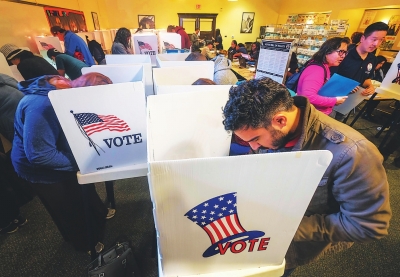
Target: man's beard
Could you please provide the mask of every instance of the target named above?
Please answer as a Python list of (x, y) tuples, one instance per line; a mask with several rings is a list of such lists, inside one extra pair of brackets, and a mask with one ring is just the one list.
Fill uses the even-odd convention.
[(273, 149), (275, 150), (283, 147), (290, 139), (288, 134), (286, 134), (279, 130), (277, 130), (271, 127), (268, 127), (268, 131), (270, 132), (272, 139), (272, 144), (271, 142), (272, 148), (269, 148), (262, 146), (261, 145), (259, 149), (265, 149), (265, 150), (269, 149)]

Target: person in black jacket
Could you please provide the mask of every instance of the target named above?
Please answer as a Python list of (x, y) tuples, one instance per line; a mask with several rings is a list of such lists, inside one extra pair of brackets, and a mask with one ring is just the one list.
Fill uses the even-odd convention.
[(31, 52), (26, 50), (21, 49), (15, 45), (11, 44), (5, 44), (0, 48), (0, 52), (3, 53), (7, 60), (10, 65), (16, 65), (22, 76), (26, 80), (34, 78), (45, 75), (59, 75), (58, 71), (48, 62), (44, 58), (35, 55)]

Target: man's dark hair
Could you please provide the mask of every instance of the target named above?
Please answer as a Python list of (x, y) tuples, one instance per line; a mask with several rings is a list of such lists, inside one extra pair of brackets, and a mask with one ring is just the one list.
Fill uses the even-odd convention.
[(207, 78), (199, 78), (199, 79), (195, 81), (192, 85), (215, 85), (217, 84), (213, 81)]
[(59, 26), (52, 26), (50, 30), (53, 35), (55, 35), (58, 33), (56, 32), (61, 33), (65, 33), (63, 32), (67, 31)]
[(224, 119), (223, 122), (225, 130), (233, 131), (245, 128), (257, 128), (270, 126), (273, 116), (277, 113), (283, 111), (288, 111), (292, 109), (294, 104), (293, 99), (285, 86), (269, 78), (264, 78), (260, 79), (255, 79), (242, 83), (236, 87), (232, 87), (229, 92), (229, 98), (223, 110)]
[(334, 37), (327, 40), (323, 43), (318, 51), (313, 55), (312, 60), (316, 61), (318, 63), (326, 63), (326, 55), (330, 54), (340, 48), (342, 42), (346, 43), (345, 42), (344, 39), (340, 37)]
[(173, 32), (173, 29), (177, 28), (173, 25), (169, 25), (167, 28), (167, 32)]
[(244, 47), (246, 46), (242, 43), (239, 43), (238, 46), (240, 47)]
[(63, 53), (60, 53), (57, 49), (53, 48), (51, 50), (50, 48), (47, 52), (47, 54), (48, 58), (52, 59), (52, 57), (55, 57)]
[(233, 42), (236, 46), (237, 45), (237, 41), (236, 40), (232, 40), (232, 44)]
[(200, 28), (195, 28), (195, 31), (200, 31)]
[(354, 44), (358, 44), (360, 41), (363, 34), (362, 32), (354, 32), (351, 36), (351, 42)]
[(364, 33), (364, 37), (366, 38), (372, 34), (373, 32), (378, 31), (388, 31), (389, 27), (386, 23), (382, 22), (376, 22), (371, 24), (365, 29)]
[(208, 40), (210, 41), (207, 41), (206, 45), (213, 45), (213, 41), (212, 40)]

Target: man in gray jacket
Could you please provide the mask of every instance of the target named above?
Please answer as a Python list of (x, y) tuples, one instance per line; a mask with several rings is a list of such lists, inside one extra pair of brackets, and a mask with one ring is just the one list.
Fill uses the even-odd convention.
[(389, 201), (389, 190), (385, 170), (382, 164), (383, 159), (377, 148), (362, 135), (350, 127), (335, 120), (316, 110), (305, 97), (297, 96), (292, 98), (284, 86), (268, 78), (251, 80), (231, 88), (228, 101), (224, 109), (224, 125), (226, 130), (232, 131), (243, 140), (249, 143), (255, 153), (266, 153), (292, 151), (329, 150), (333, 155), (333, 159), (323, 176), (297, 230), (286, 255), (286, 270), (284, 276), (288, 276), (297, 266), (304, 265), (328, 253), (334, 253), (348, 248), (355, 242), (365, 242), (379, 239), (387, 235), (391, 213)]
[(8, 141), (12, 142), (14, 135), (14, 120), (15, 112), (19, 102), (23, 98), (24, 94), (18, 90), (17, 81), (13, 78), (7, 75), (0, 73), (0, 132)]

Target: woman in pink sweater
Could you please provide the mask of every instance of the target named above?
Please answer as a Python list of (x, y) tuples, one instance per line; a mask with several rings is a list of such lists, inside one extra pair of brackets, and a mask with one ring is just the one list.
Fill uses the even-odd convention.
[(347, 96), (341, 97), (326, 97), (318, 95), (318, 92), (325, 83), (330, 77), (330, 72), (329, 67), (339, 65), (345, 57), (347, 53), (347, 44), (339, 37), (334, 37), (324, 42), (320, 48), (319, 51), (314, 54), (310, 62), (315, 64), (306, 65), (306, 67), (302, 72), (299, 79), (297, 89), (297, 95), (304, 96), (309, 99), (310, 103), (314, 105), (316, 109), (328, 115), (331, 113), (334, 106), (341, 104), (346, 100)]

